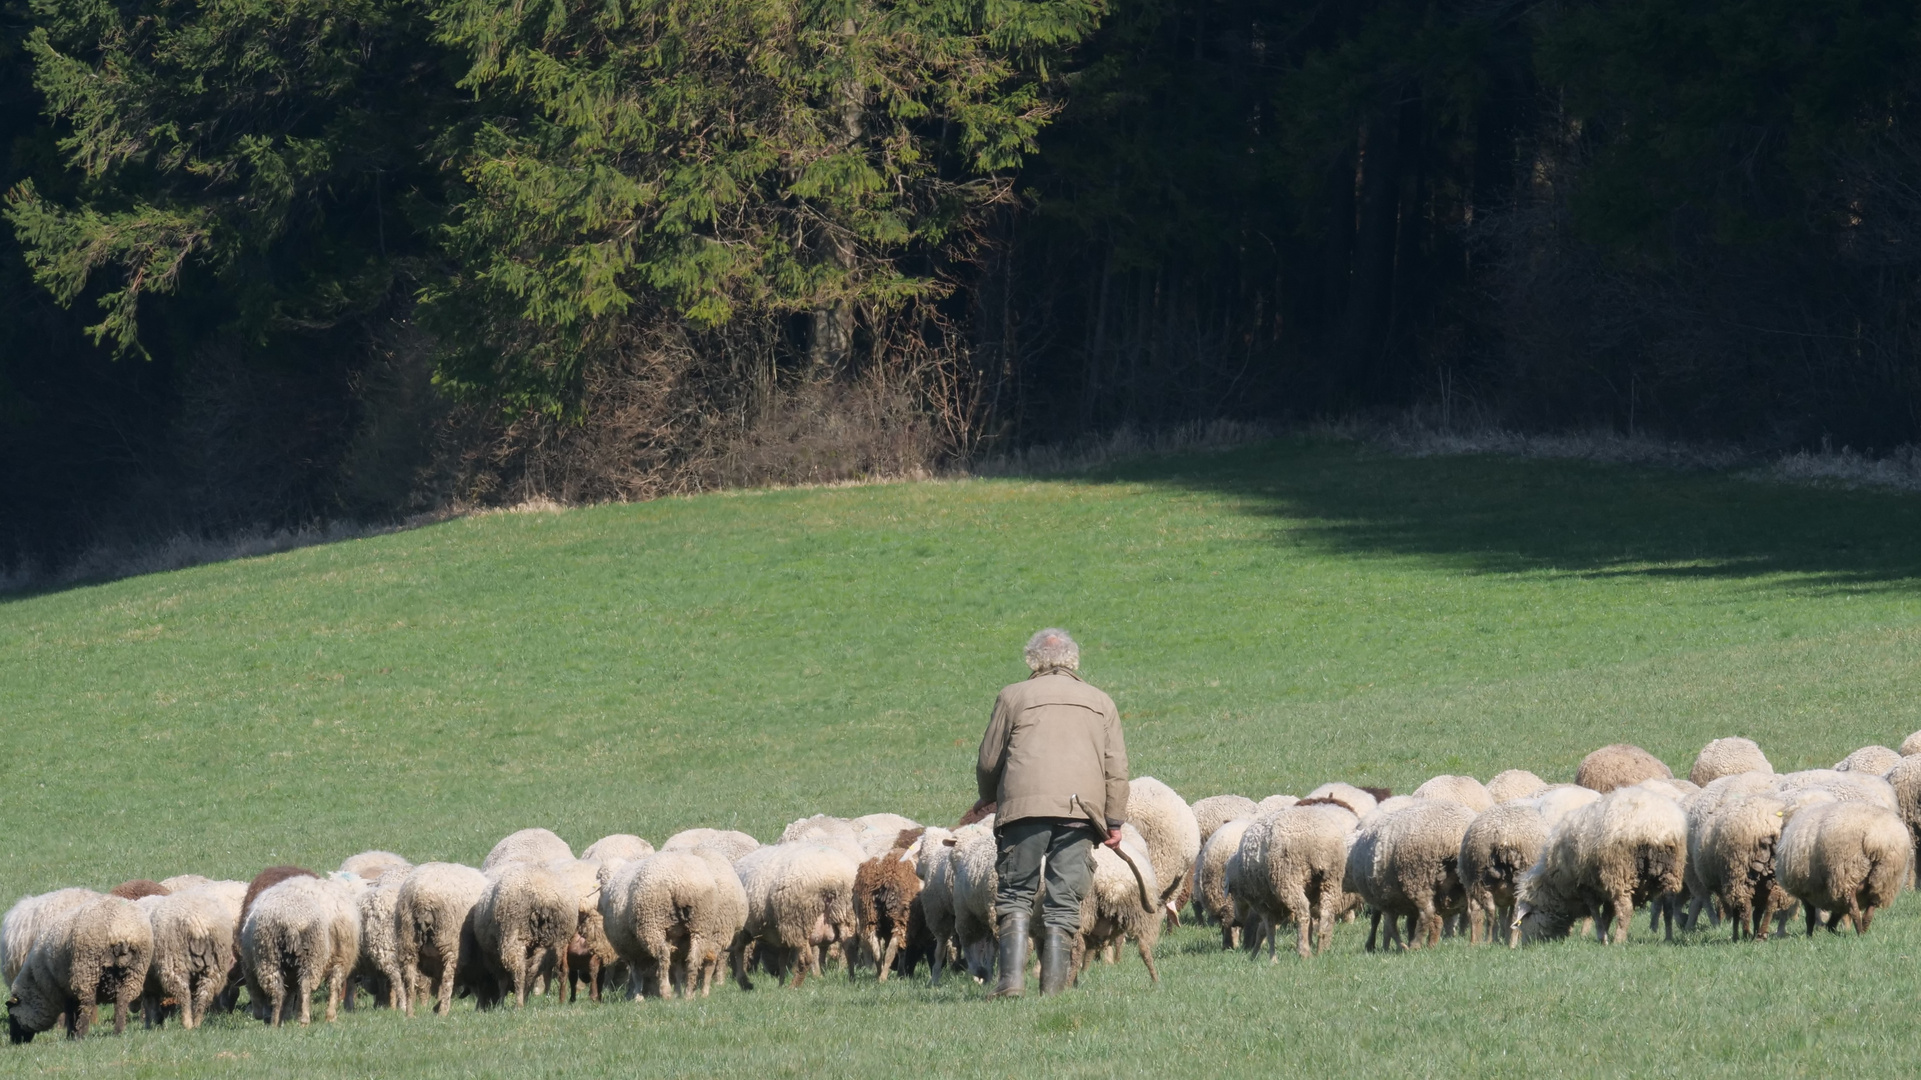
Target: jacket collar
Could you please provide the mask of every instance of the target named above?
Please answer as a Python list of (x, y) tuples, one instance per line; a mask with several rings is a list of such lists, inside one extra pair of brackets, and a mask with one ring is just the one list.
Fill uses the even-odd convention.
[(1030, 680), (1047, 675), (1064, 675), (1078, 682), (1083, 681), (1076, 671), (1065, 667), (1056, 666), (1039, 669), (1030, 675)]

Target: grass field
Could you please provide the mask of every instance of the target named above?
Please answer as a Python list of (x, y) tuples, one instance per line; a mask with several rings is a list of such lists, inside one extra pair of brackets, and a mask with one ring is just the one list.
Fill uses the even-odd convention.
[[(1723, 476), (1496, 458), (1395, 458), (1346, 441), (1288, 440), (1219, 453), (1139, 461), (1082, 476), (743, 493), (555, 513), (498, 514), (259, 559), (0, 601), (0, 895), (187, 872), (240, 878), (273, 861), (327, 868), (364, 847), (473, 863), (513, 828), (546, 824), (578, 846), (617, 830), (659, 839), (689, 825), (736, 826), (768, 839), (793, 817), (889, 810), (945, 822), (972, 802), (971, 758), (997, 687), (1022, 675), (1018, 646), (1035, 627), (1059, 623), (1083, 639), (1085, 673), (1120, 703), (1136, 774), (1159, 776), (1185, 795), (1297, 793), (1332, 778), (1409, 789), (1431, 774), (1524, 768), (1565, 780), (1586, 751), (1619, 739), (1645, 745), (1682, 773), (1708, 738), (1747, 734), (1783, 769), (1828, 766), (1863, 743), (1895, 744), (1921, 725), (1921, 501), (1905, 496), (1767, 485)], [(1513, 953), (1449, 943), (1427, 954), (1365, 956), (1355, 926), (1338, 929), (1331, 955), (1270, 966), (1220, 952), (1212, 932), (1186, 929), (1163, 941), (1163, 988), (1150, 992), (1137, 960), (1097, 971), (1067, 998), (987, 1004), (976, 986), (824, 981), (798, 991), (721, 989), (708, 1001), (568, 1007), (405, 1021), (366, 1009), (330, 1027), (270, 1032), (231, 1017), (209, 1028), (0, 1049), (0, 1074), (567, 1076), (913, 1073), (952, 1075), (1913, 1075), (1921, 1065), (1911, 1022), (1921, 990), (1921, 900), (1905, 896), (1864, 941), (1842, 936), (1730, 946), (1718, 931), (1669, 948), (1645, 930), (1624, 950), (1579, 941)]]

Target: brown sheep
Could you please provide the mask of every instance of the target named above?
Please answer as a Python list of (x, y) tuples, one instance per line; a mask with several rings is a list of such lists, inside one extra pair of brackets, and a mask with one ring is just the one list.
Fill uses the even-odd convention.
[[(866, 958), (875, 963), (878, 981), (886, 981), (897, 954), (907, 941), (913, 904), (923, 887), (908, 851), (926, 830), (915, 828), (900, 831), (891, 850), (886, 854), (863, 862), (856, 871), (853, 896), (857, 928), (853, 944), (865, 949)], [(849, 956), (848, 971), (850, 979), (855, 975), (856, 963)]]
[(1618, 788), (1631, 786), (1650, 779), (1672, 779), (1673, 775), (1669, 767), (1641, 747), (1623, 743), (1608, 745), (1587, 755), (1578, 768), (1574, 782), (1578, 785), (1606, 794)]
[(149, 896), (166, 896), (171, 894), (171, 890), (158, 882), (147, 879), (134, 879), (121, 883), (109, 891), (110, 895), (133, 901)]

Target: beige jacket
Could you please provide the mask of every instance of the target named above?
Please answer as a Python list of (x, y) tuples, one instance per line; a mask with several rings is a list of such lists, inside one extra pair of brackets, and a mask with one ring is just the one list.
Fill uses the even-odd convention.
[(997, 801), (997, 823), (1036, 817), (1086, 819), (1087, 813), (1072, 801), (1072, 796), (1114, 828), (1126, 820), (1129, 786), (1128, 763), (1116, 706), (1107, 694), (1062, 669), (1053, 669), (1001, 690), (979, 750), (976, 776), (980, 797)]

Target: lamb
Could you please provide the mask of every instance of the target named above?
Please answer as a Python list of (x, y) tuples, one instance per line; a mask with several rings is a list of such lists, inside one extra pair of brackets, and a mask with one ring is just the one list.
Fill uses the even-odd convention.
[(1606, 794), (1618, 788), (1635, 785), (1645, 780), (1658, 778), (1669, 779), (1673, 774), (1665, 764), (1644, 749), (1630, 744), (1618, 743), (1606, 746), (1587, 755), (1578, 767), (1575, 779), (1576, 784)]
[(235, 917), (238, 904), (210, 886), (186, 890), (157, 898), (148, 911), (153, 943), (147, 991), (156, 1007), (162, 995), (178, 1003), (181, 1026), (190, 1031), (209, 1013), (215, 998), (226, 988), (235, 960)]
[(1490, 791), (1473, 777), (1442, 774), (1434, 777), (1419, 786), (1413, 793), (1413, 798), (1444, 799), (1458, 803), (1477, 813), (1487, 810), (1496, 803)]
[[(1270, 960), (1274, 959), (1276, 929), (1291, 919), (1298, 927), (1297, 953), (1304, 958), (1326, 949), (1337, 909), (1343, 906), (1343, 883), (1349, 846), (1361, 815), (1338, 795), (1353, 799), (1357, 793), (1371, 811), (1375, 800), (1357, 790), (1312, 799), (1257, 817), (1243, 836), (1239, 851), (1241, 892), (1245, 901), (1264, 921), (1263, 933), (1270, 942)], [(1254, 935), (1249, 942), (1250, 955), (1256, 955), (1263, 934)]]
[(611, 834), (596, 841), (585, 849), (580, 856), (581, 860), (598, 863), (610, 861), (625, 861), (641, 858), (654, 853), (655, 849), (648, 841), (634, 834)]
[(1690, 782), (1704, 787), (1713, 781), (1725, 776), (1748, 772), (1771, 774), (1774, 769), (1755, 741), (1742, 737), (1727, 737), (1710, 741), (1699, 753), (1688, 775)]
[(395, 911), (396, 944), (400, 965), (407, 982), (406, 1015), (414, 1015), (414, 994), (432, 986), (436, 998), (435, 1013), (443, 1015), (449, 1012), (457, 981), (467, 978), (476, 959), (470, 933), (463, 933), (473, 909), (489, 886), (489, 879), (479, 870), (458, 864), (431, 862), (416, 866), (402, 881)]
[[(884, 855), (866, 860), (858, 866), (853, 886), (853, 898), (856, 920), (855, 943), (864, 947), (866, 958), (874, 962), (878, 981), (885, 982), (898, 952), (906, 942), (912, 910), (923, 886), (907, 850), (923, 836), (923, 830), (916, 827), (899, 832), (894, 846)], [(850, 956), (848, 967), (849, 977), (853, 976), (856, 966)]]
[(512, 862), (500, 866), (472, 910), (472, 931), (480, 973), (475, 1000), (481, 1010), (492, 1008), (510, 993), (517, 1007), (524, 1007), (529, 987), (549, 963), (559, 967), (576, 932), (578, 899), (572, 886), (546, 867), (536, 863)]
[(512, 861), (539, 863), (574, 857), (571, 848), (553, 832), (544, 828), (530, 828), (517, 831), (499, 841), (490, 852), (480, 867), (482, 872), (491, 874), (503, 865)]
[(377, 882), (388, 874), (403, 875), (413, 868), (413, 864), (403, 857), (388, 851), (370, 850), (349, 857), (340, 864), (340, 872), (355, 875), (369, 882)]
[(1497, 774), (1487, 782), (1486, 789), (1497, 805), (1535, 797), (1549, 786), (1537, 775), (1525, 770), (1510, 769)]
[(58, 910), (43, 910), (35, 921), (36, 938), (12, 984), (8, 1003), (9, 1037), (14, 1044), (29, 1042), (36, 1033), (52, 1029), (64, 1016), (68, 1038), (85, 1038), (102, 1000), (114, 1002), (114, 1033), (124, 1033), (130, 1004), (142, 993), (154, 947), (149, 919), (130, 901), (112, 896), (99, 896)]
[(1733, 925), (1733, 938), (1738, 941), (1745, 929), (1751, 938), (1765, 940), (1768, 936), (1767, 920), (1776, 908), (1785, 908), (1791, 902), (1776, 881), (1776, 852), (1789, 807), (1785, 802), (1764, 794), (1726, 798), (1707, 813), (1700, 829), (1690, 829), (1689, 876), (1715, 897)]
[[(368, 888), (361, 890), (358, 900), (361, 930), (360, 952), (353, 973), (355, 983), (365, 986), (378, 1002), (384, 996), (387, 1007), (397, 1010), (405, 1010), (403, 995), (408, 995), (410, 982), (401, 961), (397, 935), (396, 916), (401, 885), (410, 869), (394, 870), (383, 875)], [(354, 1006), (354, 993), (350, 990), (344, 998), (350, 1012)]]
[(1139, 777), (1129, 783), (1128, 814), (1130, 821), (1142, 834), (1160, 889), (1157, 902), (1172, 923), (1178, 927), (1178, 909), (1185, 901), (1181, 893), (1192, 888), (1191, 872), (1201, 846), (1199, 826), (1189, 805), (1172, 788), (1152, 777)]
[(77, 908), (104, 895), (86, 888), (67, 888), (42, 894), (24, 896), (11, 907), (0, 922), (0, 942), (4, 943), (0, 956), (0, 982), (10, 986), (23, 968), (31, 949), (48, 926), (60, 923)]
[(1833, 767), (1837, 772), (1852, 772), (1883, 776), (1901, 761), (1902, 755), (1884, 746), (1872, 745), (1859, 748)]
[(1393, 938), (1393, 920), (1404, 915), (1414, 919), (1409, 949), (1439, 943), (1443, 921), (1465, 906), (1465, 897), (1458, 870), (1462, 841), (1477, 811), (1452, 799), (1416, 798), (1411, 805), (1364, 822), (1349, 849), (1344, 871), (1344, 889), (1361, 896), (1374, 913), (1367, 946), (1371, 952), (1381, 916), (1388, 917)]
[[(1564, 937), (1577, 918), (1593, 916), (1598, 939), (1607, 941), (1610, 924), (1620, 922), (1615, 940), (1624, 942), (1635, 905), (1679, 891), (1686, 860), (1687, 817), (1674, 801), (1646, 789), (1628, 785), (1569, 813), (1551, 832), (1541, 859), (1524, 876), (1516, 906), (1518, 926), (1527, 940)], [(1666, 932), (1672, 937), (1671, 919)]]
[(170, 894), (170, 890), (158, 882), (146, 879), (135, 879), (121, 883), (109, 891), (110, 895), (133, 901), (150, 896), (165, 896)]
[[(757, 852), (735, 864), (747, 898), (746, 934), (759, 948), (770, 970), (780, 973), (792, 962), (795, 974), (792, 986), (799, 987), (809, 972), (820, 973), (819, 951), (833, 944), (850, 941), (855, 931), (852, 890), (859, 863), (839, 845), (811, 843), (784, 843), (765, 853)], [(736, 969), (743, 988), (747, 988), (744, 962)]]
[(294, 877), (258, 894), (241, 929), (240, 947), (247, 983), (257, 1014), (275, 1028), (280, 1026), (286, 1006), (297, 1003), (299, 1023), (304, 1026), (311, 1022), (310, 998), (323, 981), (329, 987), (324, 1019), (333, 1022), (359, 954), (359, 920), (358, 893), (365, 885), (310, 877)]
[(1153, 871), (1150, 849), (1144, 838), (1131, 824), (1123, 826), (1121, 844), (1143, 875), (1139, 882), (1120, 856), (1104, 845), (1096, 845), (1093, 852), (1094, 874), (1081, 904), (1079, 931), (1070, 965), (1077, 979), (1095, 955), (1118, 946), (1123, 939), (1133, 938), (1153, 985), (1159, 982), (1153, 954), (1160, 935), (1162, 921), (1159, 910), (1148, 912), (1141, 903), (1141, 887), (1144, 882), (1149, 897), (1166, 893)]
[(1233, 949), (1240, 945), (1241, 927), (1232, 895), (1228, 892), (1227, 863), (1238, 851), (1245, 833), (1252, 824), (1253, 818), (1240, 818), (1223, 823), (1216, 827), (1204, 845), (1194, 870), (1196, 904), (1221, 927), (1223, 949)]
[(1489, 940), (1493, 940), (1495, 927), (1511, 924), (1516, 890), (1523, 875), (1537, 860), (1547, 840), (1549, 824), (1537, 800), (1523, 800), (1499, 804), (1475, 817), (1463, 835), (1458, 854), (1457, 874), (1464, 890), (1468, 916), (1470, 944), (1479, 943), (1484, 926)]
[(1827, 928), (1834, 931), (1845, 914), (1859, 934), (1866, 934), (1876, 910), (1893, 902), (1910, 876), (1913, 842), (1898, 814), (1881, 807), (1858, 802), (1836, 802), (1809, 806), (1794, 812), (1781, 832), (1776, 861), (1776, 876), (1783, 890), (1803, 904), (1808, 935), (1813, 936), (1818, 909), (1829, 911)]
[(737, 862), (748, 854), (762, 846), (754, 837), (743, 832), (705, 828), (694, 828), (676, 834), (663, 843), (661, 850), (691, 850), (701, 847), (711, 847), (725, 855), (730, 861)]

